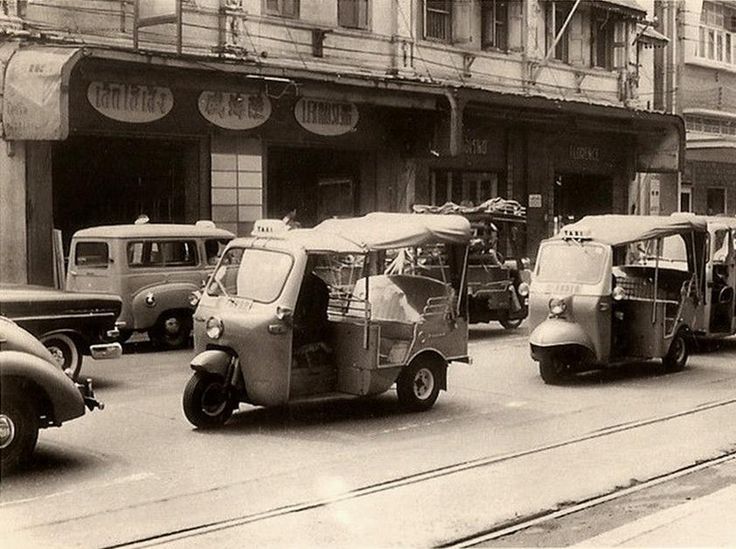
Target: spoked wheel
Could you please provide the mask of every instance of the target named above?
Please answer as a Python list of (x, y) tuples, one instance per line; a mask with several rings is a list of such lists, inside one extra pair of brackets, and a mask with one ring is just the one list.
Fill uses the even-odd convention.
[(83, 357), (76, 344), (72, 338), (65, 334), (52, 334), (41, 338), (42, 342), (50, 352), (56, 363), (63, 371), (70, 371), (74, 380), (78, 378), (81, 368)]
[(188, 342), (191, 331), (192, 325), (191, 317), (182, 313), (172, 313), (163, 315), (158, 322), (148, 333), (150, 339), (158, 346), (168, 349), (178, 349), (184, 347)]
[(200, 372), (196, 372), (190, 379), (185, 388), (182, 405), (186, 418), (195, 426), (203, 429), (222, 426), (232, 414), (235, 405), (230, 395), (229, 389), (224, 381), (220, 376)]
[(540, 375), (545, 383), (552, 385), (560, 384), (569, 374), (568, 366), (566, 362), (559, 357), (552, 355), (540, 359), (539, 366)]
[(687, 341), (683, 330), (679, 330), (673, 338), (668, 353), (662, 360), (665, 371), (670, 372), (676, 372), (681, 371), (685, 368), (689, 354), (688, 349)]
[(0, 478), (10, 472), (29, 461), (37, 442), (39, 426), (38, 419), (33, 403), (19, 396), (8, 394), (3, 394), (0, 404)]
[(511, 319), (505, 318), (498, 321), (505, 329), (515, 329), (519, 327), (523, 321), (523, 319)]
[(438, 397), (440, 388), (437, 365), (423, 361), (415, 361), (402, 371), (397, 381), (397, 392), (400, 404), (405, 410), (418, 411), (427, 410), (433, 406)]

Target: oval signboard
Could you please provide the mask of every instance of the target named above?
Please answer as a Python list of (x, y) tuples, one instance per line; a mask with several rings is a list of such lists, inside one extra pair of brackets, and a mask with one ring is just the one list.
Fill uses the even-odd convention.
[(270, 117), (272, 109), (270, 101), (265, 94), (249, 94), (233, 92), (203, 91), (200, 95), (198, 101), (198, 108), (203, 117), (213, 124), (226, 129), (239, 130), (246, 130), (255, 128), (266, 122)]
[(335, 136), (344, 134), (354, 130), (358, 123), (359, 113), (356, 105), (352, 103), (310, 98), (302, 98), (295, 104), (294, 111), (297, 122), (305, 129), (315, 134), (327, 136)]
[(108, 118), (129, 123), (147, 123), (163, 118), (173, 109), (174, 99), (171, 90), (165, 87), (96, 81), (90, 83), (87, 94), (88, 100), (93, 108)]

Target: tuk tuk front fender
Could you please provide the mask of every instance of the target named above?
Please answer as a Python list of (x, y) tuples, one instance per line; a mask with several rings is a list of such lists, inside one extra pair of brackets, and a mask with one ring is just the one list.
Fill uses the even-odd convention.
[(228, 370), (234, 357), (233, 355), (223, 350), (206, 350), (194, 357), (190, 364), (191, 369), (198, 372), (214, 374), (226, 378), (228, 374)]
[(589, 351), (594, 357), (596, 354), (596, 350), (590, 338), (579, 324), (556, 318), (550, 318), (538, 325), (531, 334), (529, 339), (532, 353), (532, 358), (536, 360), (543, 354), (554, 348), (568, 347), (581, 347)]

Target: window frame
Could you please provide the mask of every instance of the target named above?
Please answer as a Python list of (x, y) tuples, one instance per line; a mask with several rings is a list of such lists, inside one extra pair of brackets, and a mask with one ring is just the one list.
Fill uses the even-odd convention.
[[(706, 215), (716, 215), (721, 214), (728, 215), (728, 209), (727, 188), (720, 186), (708, 186), (706, 189)], [(723, 212), (718, 212), (714, 211), (712, 212), (708, 211), (710, 202), (709, 195), (711, 191), (721, 191), (723, 199)]]
[[(262, 0), (262, 13), (269, 16), (293, 19), (298, 19), (300, 12), (300, 0), (266, 0)], [(284, 9), (286, 2), (292, 2), (294, 7), (294, 13), (286, 13)], [(269, 2), (271, 1), (277, 2), (278, 7), (275, 9), (269, 9)]]
[[(372, 0), (337, 0), (336, 4), (337, 8), (337, 23), (339, 27), (344, 28), (358, 30), (371, 30), (371, 14)], [(357, 12), (355, 15), (357, 22), (355, 25), (341, 21), (341, 13), (345, 13), (341, 9), (341, 5), (347, 4), (351, 4)], [(365, 20), (360, 22), (360, 6), (365, 5)]]
[[(546, 38), (546, 52), (548, 55), (556, 36), (559, 31), (558, 24), (559, 20), (559, 28), (561, 28), (572, 7), (562, 2), (550, 1), (546, 6), (545, 20), (546, 24), (545, 34)], [(569, 44), (569, 29), (567, 29), (556, 46), (551, 58), (553, 60), (568, 64), (570, 63)], [(560, 17), (558, 21), (558, 14)]]
[(495, 50), (508, 51), (509, 47), (509, 1), (505, 0), (481, 0), (481, 49), (486, 50), (492, 49)]
[[(433, 41), (448, 44), (453, 43), (453, 5), (452, 0), (423, 0), (422, 5), (422, 36), (424, 40)], [(429, 13), (441, 14), (445, 17), (443, 26), (446, 36), (431, 36), (428, 31), (429, 29), (428, 25)], [(443, 4), (442, 9), (434, 6), (438, 4)]]
[[(614, 59), (614, 53), (616, 42), (616, 18), (610, 11), (601, 9), (594, 8), (591, 12), (590, 26), (591, 32), (591, 44), (590, 61), (591, 67), (603, 69), (610, 71), (614, 69), (615, 64)], [(604, 49), (600, 52), (601, 40)], [(605, 59), (600, 59), (601, 53)]]
[[(198, 268), (200, 264), (200, 250), (196, 239), (182, 238), (147, 239), (147, 238), (126, 240), (125, 249), (125, 256), (127, 268), (135, 270), (142, 269), (159, 269), (163, 268), (180, 269), (189, 269)], [(163, 253), (164, 245), (170, 243), (175, 243), (190, 244), (193, 251), (193, 260), (187, 263), (167, 262)], [(159, 252), (161, 256), (160, 261), (155, 263), (150, 262), (146, 263), (135, 264), (131, 262), (130, 251), (133, 245), (141, 243), (145, 254), (146, 244), (152, 245), (157, 244), (160, 248)]]
[[(110, 265), (111, 261), (110, 249), (111, 249), (109, 242), (104, 240), (80, 240), (75, 243), (74, 248), (74, 261), (73, 263), (74, 267), (85, 269), (108, 269)], [(104, 245), (106, 249), (106, 254), (104, 264), (102, 262), (89, 264), (88, 262), (80, 263), (80, 256), (79, 251), (80, 247), (84, 247), (87, 245)], [(86, 259), (89, 255), (85, 254)]]

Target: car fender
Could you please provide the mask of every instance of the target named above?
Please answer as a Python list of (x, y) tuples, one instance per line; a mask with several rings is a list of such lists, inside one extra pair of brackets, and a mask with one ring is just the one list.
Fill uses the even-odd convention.
[(595, 348), (589, 336), (578, 323), (572, 322), (557, 318), (551, 318), (544, 321), (535, 328), (530, 335), (529, 341), (532, 348), (548, 349), (556, 347), (575, 346), (581, 346), (589, 350), (593, 355), (597, 354)]
[[(135, 329), (144, 330), (153, 327), (164, 312), (171, 310), (191, 310), (189, 299), (190, 294), (200, 288), (197, 284), (186, 282), (177, 282), (149, 286), (140, 290), (132, 298), (132, 312), (134, 320)], [(154, 305), (149, 305), (146, 301), (150, 295), (154, 300)]]
[(194, 371), (219, 375), (224, 379), (227, 375), (230, 364), (235, 356), (223, 350), (206, 350), (195, 356), (192, 360), (190, 366)]
[(10, 378), (30, 381), (38, 387), (46, 397), (52, 408), (52, 415), (56, 424), (84, 415), (85, 411), (84, 399), (74, 383), (58, 368), (38, 356), (18, 351), (0, 351), (0, 384)]

